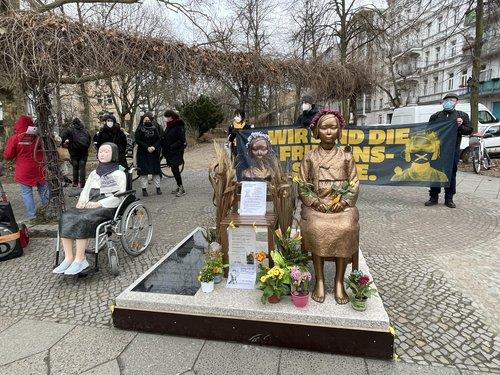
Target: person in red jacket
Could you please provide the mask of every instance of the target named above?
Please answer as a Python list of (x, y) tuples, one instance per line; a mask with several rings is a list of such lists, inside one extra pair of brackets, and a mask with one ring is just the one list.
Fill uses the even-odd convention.
[[(49, 194), (48, 185), (45, 179), (43, 168), (43, 153), (40, 141), (36, 142), (38, 138), (37, 129), (30, 116), (22, 115), (16, 120), (14, 126), (15, 134), (10, 137), (7, 141), (3, 154), (4, 159), (9, 160), (15, 160), (15, 170), (14, 179), (20, 186), (21, 193), (28, 215), (28, 220), (36, 218), (36, 208), (33, 193), (33, 187), (37, 187), (40, 198), (43, 205), (47, 204), (49, 199)], [(35, 156), (35, 147), (37, 147), (36, 152)]]

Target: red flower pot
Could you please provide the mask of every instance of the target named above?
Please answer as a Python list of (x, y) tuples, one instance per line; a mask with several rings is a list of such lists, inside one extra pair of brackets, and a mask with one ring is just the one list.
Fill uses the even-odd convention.
[(303, 308), (304, 307), (308, 304), (309, 298), (309, 293), (303, 295), (295, 293), (292, 293), (291, 298), (292, 296), (292, 301), (295, 306), (299, 308)]
[(280, 301), (280, 297), (275, 295), (271, 295), (273, 296), (268, 297), (268, 302), (271, 303), (278, 303)]

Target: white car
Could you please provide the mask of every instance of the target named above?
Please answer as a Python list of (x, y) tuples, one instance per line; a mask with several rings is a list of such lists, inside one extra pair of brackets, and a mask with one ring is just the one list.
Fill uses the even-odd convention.
[[(490, 156), (500, 156), (500, 124), (494, 123), (490, 125), (480, 125), (478, 129), (478, 134), (483, 136), (485, 146)], [(461, 159), (466, 161), (470, 157), (469, 138), (468, 136), (463, 136), (462, 141), (460, 146), (461, 152)]]

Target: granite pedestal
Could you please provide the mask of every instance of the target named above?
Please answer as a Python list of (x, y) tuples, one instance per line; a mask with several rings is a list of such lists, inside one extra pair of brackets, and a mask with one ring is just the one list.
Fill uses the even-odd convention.
[[(204, 240), (199, 227), (117, 297), (113, 315), (114, 324), (117, 328), (195, 337), (200, 338), (304, 349), (325, 352), (392, 359), (394, 337), (389, 331), (389, 319), (379, 296), (369, 299), (367, 310), (363, 312), (354, 311), (349, 304), (337, 305), (331, 293), (322, 304), (311, 300), (305, 308), (299, 309), (294, 306), (289, 296), (284, 297), (280, 303), (263, 305), (260, 301), (261, 290), (225, 289), (225, 281), (216, 285), (213, 293), (202, 293), (196, 276), (203, 263)], [(369, 274), (369, 269), (360, 251), (360, 269)]]

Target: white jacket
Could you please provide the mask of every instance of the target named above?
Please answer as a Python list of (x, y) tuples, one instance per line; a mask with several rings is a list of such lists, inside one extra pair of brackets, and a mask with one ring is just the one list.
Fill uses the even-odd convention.
[(113, 194), (126, 191), (126, 176), (125, 172), (118, 170), (101, 177), (94, 170), (89, 175), (79, 198), (79, 202), (88, 203), (91, 189), (100, 189), (101, 193), (106, 197), (97, 201), (105, 208), (117, 208), (124, 197), (114, 197)]

